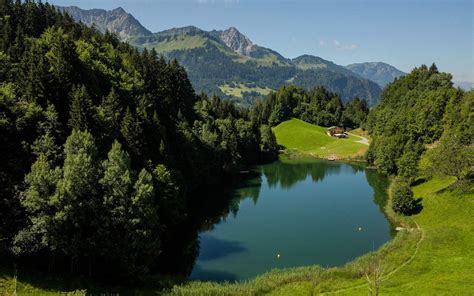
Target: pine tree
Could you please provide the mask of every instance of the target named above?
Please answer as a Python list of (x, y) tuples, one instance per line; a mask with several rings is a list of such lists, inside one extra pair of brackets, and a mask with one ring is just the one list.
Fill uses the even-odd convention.
[(89, 95), (84, 85), (80, 87), (74, 87), (72, 91), (70, 96), (71, 104), (69, 114), (70, 112), (70, 116), (68, 124), (73, 129), (84, 131), (90, 130), (93, 118), (93, 109), (91, 100)]
[(119, 138), (120, 134), (120, 121), (123, 109), (118, 93), (117, 93), (113, 87), (110, 92), (103, 100), (101, 104), (98, 108), (98, 118), (101, 125), (101, 136), (103, 140), (109, 144), (114, 139)]
[[(102, 210), (101, 221), (99, 230), (102, 243), (100, 249), (103, 255), (115, 261), (128, 256), (128, 247), (130, 241), (127, 237), (131, 230), (130, 226), (131, 220), (130, 212), (131, 208), (132, 200), (131, 196), (133, 187), (132, 176), (130, 169), (130, 159), (128, 153), (122, 150), (122, 147), (117, 140), (112, 145), (112, 147), (108, 154), (108, 159), (102, 162), (102, 167), (104, 172), (103, 176), (99, 181), (102, 187), (103, 194), (102, 201)], [(125, 234), (117, 229), (125, 230)]]
[(139, 159), (141, 155), (146, 155), (144, 147), (145, 141), (142, 136), (143, 134), (143, 129), (140, 122), (137, 119), (136, 114), (135, 117), (130, 109), (131, 108), (127, 108), (125, 115), (121, 124), (121, 131), (122, 135), (126, 142), (128, 148), (134, 158), (135, 159)]

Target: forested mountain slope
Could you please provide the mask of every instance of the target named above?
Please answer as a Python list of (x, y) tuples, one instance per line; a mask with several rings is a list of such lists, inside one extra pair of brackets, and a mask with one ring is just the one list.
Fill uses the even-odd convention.
[[(261, 96), (286, 84), (293, 84), (307, 88), (322, 86), (340, 95), (345, 102), (357, 97), (364, 99), (371, 105), (376, 104), (380, 97), (381, 89), (376, 83), (350, 71), (343, 67), (318, 57), (306, 55), (290, 60), (275, 51), (255, 44), (246, 36), (233, 27), (220, 31), (216, 30), (207, 31), (191, 26), (171, 29), (152, 34), (134, 21), (133, 17), (120, 9), (110, 11), (90, 10), (79, 10), (75, 7), (62, 8), (69, 13), (75, 20), (80, 21), (88, 25), (96, 24), (99, 29), (117, 33), (133, 45), (139, 48), (154, 49), (159, 53), (170, 59), (177, 59), (187, 70), (192, 84), (198, 92), (202, 91), (208, 94), (216, 94), (245, 105), (252, 104), (256, 98)], [(97, 17), (99, 11), (102, 17)]]
[(50, 4), (6, 1), (0, 7), (0, 65), (0, 136), (2, 140), (0, 170), (0, 245), (2, 257), (7, 254), (14, 255), (21, 262), (50, 270), (69, 271), (74, 274), (127, 275), (132, 278), (154, 271), (174, 273), (187, 273), (193, 264), (197, 249), (197, 232), (183, 244), (181, 240), (189, 229), (181, 229), (189, 215), (189, 202), (201, 196), (196, 193), (227, 178), (244, 166), (257, 162), (267, 155), (273, 156), (277, 148), (271, 129), (250, 119), (248, 111), (238, 109), (231, 103), (196, 95), (184, 69), (175, 61), (169, 62), (146, 50), (141, 51), (116, 39), (114, 35), (101, 33), (57, 12)]

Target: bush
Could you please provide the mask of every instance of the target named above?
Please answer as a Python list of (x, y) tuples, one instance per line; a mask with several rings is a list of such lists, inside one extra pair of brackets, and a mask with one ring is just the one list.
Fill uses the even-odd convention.
[(405, 182), (395, 181), (395, 182), (392, 188), (392, 208), (396, 213), (401, 214), (407, 216), (415, 214), (420, 212), (422, 208), (420, 202), (413, 198), (413, 193), (409, 185)]

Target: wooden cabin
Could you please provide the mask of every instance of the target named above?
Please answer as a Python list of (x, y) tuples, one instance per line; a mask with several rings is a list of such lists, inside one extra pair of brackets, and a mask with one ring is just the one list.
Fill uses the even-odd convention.
[(345, 132), (344, 128), (335, 126), (330, 126), (332, 127), (327, 128), (327, 134), (330, 136), (340, 138), (347, 138), (348, 136), (349, 135)]

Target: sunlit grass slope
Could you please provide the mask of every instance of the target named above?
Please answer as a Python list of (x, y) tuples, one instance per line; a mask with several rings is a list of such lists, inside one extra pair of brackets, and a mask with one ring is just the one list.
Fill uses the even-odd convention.
[(340, 139), (328, 136), (326, 133), (326, 128), (311, 124), (295, 118), (281, 123), (273, 129), (278, 143), (283, 146), (288, 150), (295, 150), (298, 152), (312, 155), (318, 157), (326, 158), (332, 156), (338, 158), (352, 158), (362, 156), (368, 148), (368, 146), (357, 142), (362, 139), (351, 135), (345, 139)]
[(184, 35), (186, 36), (179, 36), (173, 39), (167, 41), (147, 43), (143, 44), (142, 47), (149, 49), (153, 48), (159, 53), (165, 52), (169, 52), (175, 50), (192, 49), (201, 47), (205, 46), (207, 39), (199, 35), (193, 36)]
[(267, 87), (268, 88), (256, 87), (251, 87), (245, 85), (245, 84), (239, 83), (241, 84), (237, 84), (234, 86), (230, 86), (229, 84), (225, 84), (218, 87), (227, 95), (230, 95), (236, 97), (242, 98), (243, 96), (242, 92), (256, 92), (262, 95), (267, 95), (271, 92), (273, 91), (273, 90)]

